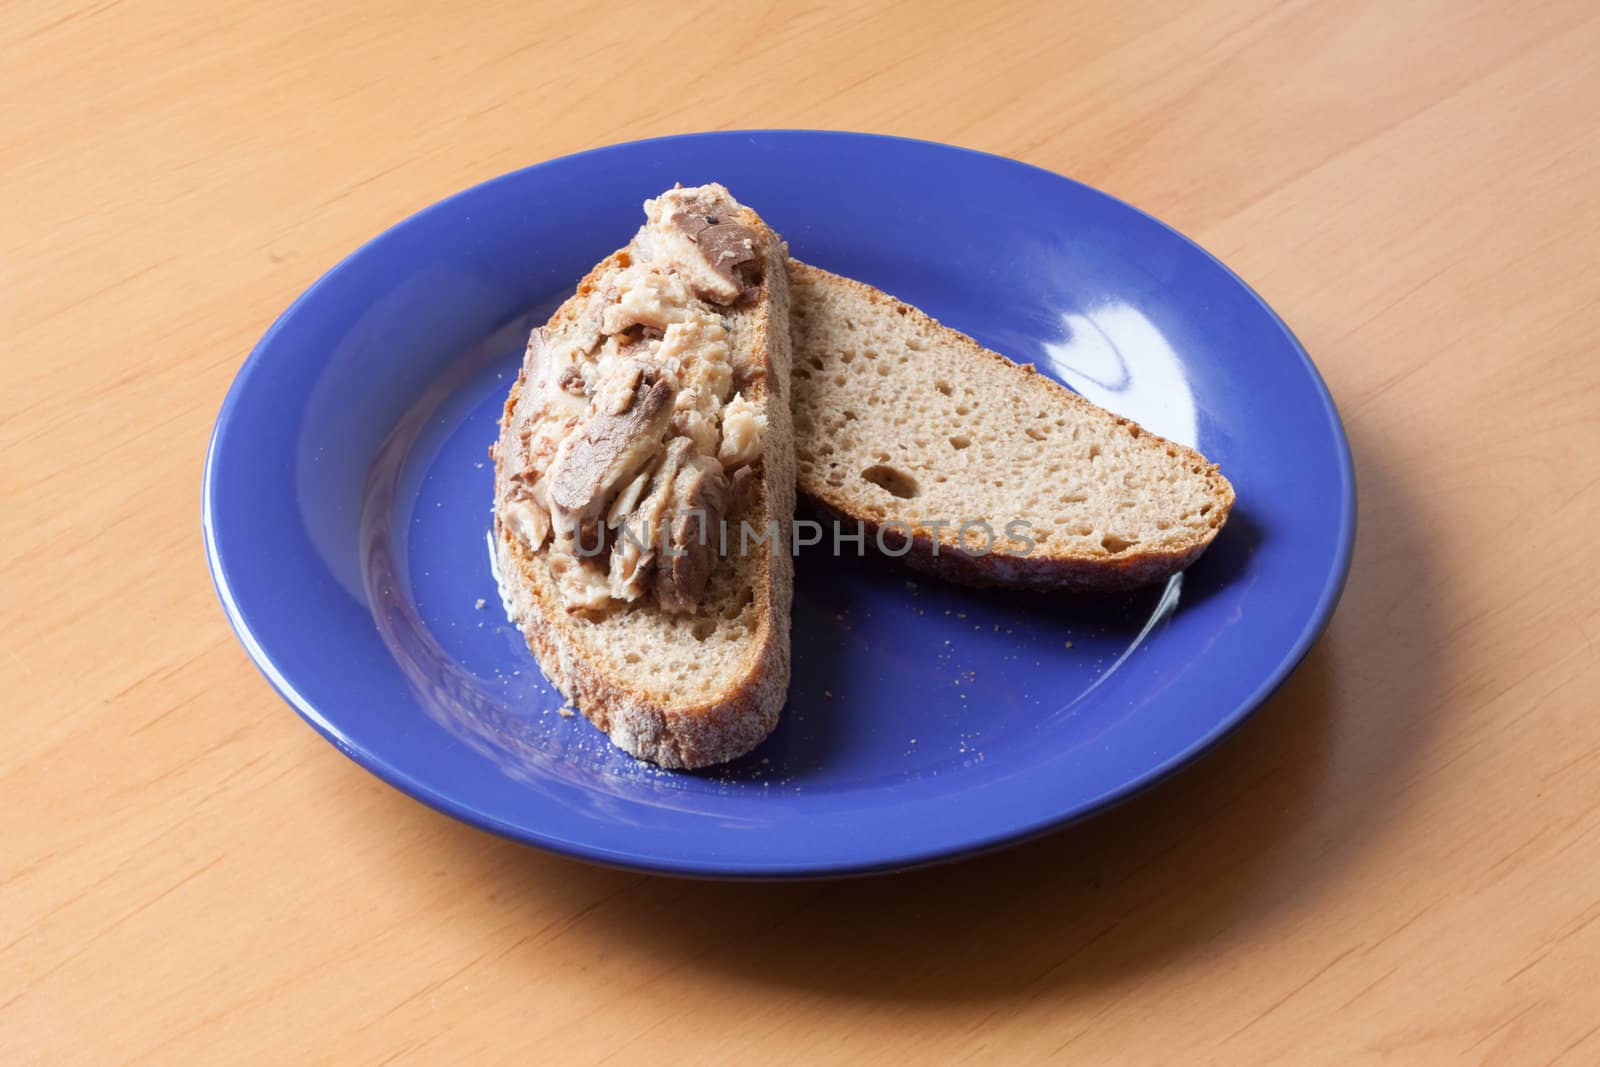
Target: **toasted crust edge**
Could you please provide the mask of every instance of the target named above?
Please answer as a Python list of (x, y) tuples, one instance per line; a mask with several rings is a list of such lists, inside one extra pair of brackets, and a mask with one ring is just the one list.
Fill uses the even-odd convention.
[(511, 613), (547, 679), (625, 753), (670, 769), (697, 769), (734, 760), (758, 746), (775, 727), (787, 693), (789, 669), (787, 625), (773, 625), (776, 619), (788, 619), (788, 604), (780, 612), (775, 602), (758, 622), (759, 646), (738, 688), (700, 704), (680, 707), (668, 706), (622, 684), (583, 657), (572, 634), (542, 600), (522, 569), (527, 560), (507, 531), (496, 539), (498, 559)]
[(996, 551), (980, 555), (966, 551), (951, 532), (941, 531), (936, 539), (921, 527), (914, 527), (909, 542), (902, 526), (880, 524), (869, 516), (851, 511), (846, 500), (823, 481), (797, 475), (797, 490), (818, 513), (832, 521), (860, 522), (873, 545), (892, 548), (886, 555), (919, 572), (962, 585), (1072, 591), (1122, 591), (1165, 579), (1194, 563), (1214, 541), (1236, 501), (1234, 488), (1218, 467), (1194, 449), (1151, 433), (1133, 421), (1098, 407), (1030, 365), (1016, 363), (938, 321), (921, 310), (877, 288), (792, 258), (788, 260), (789, 277), (810, 284), (843, 284), (874, 305), (904, 310), (903, 316), (942, 331), (953, 345), (966, 348), (973, 357), (992, 360), (1018, 376), (1019, 387), (1043, 391), (1052, 402), (1089, 407), (1111, 416), (1118, 425), (1135, 428), (1140, 435), (1177, 450), (1182, 459), (1202, 468), (1217, 503), (1209, 514), (1206, 534), (1190, 542), (1122, 555), (1100, 557)]
[[(504, 482), (496, 449), (496, 557), (500, 585), (508, 616), (518, 626), (535, 658), (550, 682), (622, 751), (669, 769), (697, 769), (731, 761), (751, 751), (773, 731), (787, 696), (790, 667), (790, 620), (793, 590), (793, 559), (787, 551), (767, 550), (761, 585), (755, 590), (758, 616), (747, 668), (736, 687), (689, 705), (672, 706), (628, 686), (585, 658), (560, 606), (547, 603), (526, 572), (532, 561), (511, 532), (498, 527), (498, 511)], [(777, 517), (782, 535), (777, 544), (787, 546), (795, 499), (790, 402), (790, 359), (789, 302), (784, 243), (747, 207), (743, 221), (766, 237), (768, 303), (757, 315), (751, 334), (761, 339), (767, 368), (767, 452), (761, 464), (764, 515)], [(575, 314), (579, 299), (591, 290), (622, 250), (598, 262), (550, 321)], [(500, 424), (503, 436), (524, 382), (521, 373), (508, 395)]]
[(1194, 563), (1211, 543), (1209, 538), (1175, 552), (1122, 557), (1106, 561), (1039, 557), (997, 552), (978, 554), (916, 532), (908, 544), (902, 528), (881, 525), (867, 517), (843, 512), (818, 497), (806, 495), (807, 503), (828, 522), (860, 523), (865, 540), (881, 554), (913, 570), (955, 584), (981, 588), (1001, 587), (1049, 591), (1110, 592), (1129, 590), (1167, 578)]

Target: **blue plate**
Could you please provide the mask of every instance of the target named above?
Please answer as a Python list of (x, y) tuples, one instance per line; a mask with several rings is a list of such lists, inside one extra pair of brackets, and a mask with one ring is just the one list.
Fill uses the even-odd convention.
[[(682, 136), (610, 147), (536, 165), (455, 195), (390, 229), (329, 271), (274, 324), (242, 367), (217, 420), (205, 470), (204, 529), (213, 577), (230, 620), (256, 664), (302, 716), (353, 759), (399, 789), (469, 823), (542, 847), (606, 864), (710, 876), (818, 876), (902, 868), (1014, 841), (1097, 810), (1161, 777), (1218, 740), (1281, 684), (1328, 621), (1348, 570), (1354, 530), (1354, 471), (1336, 410), (1306, 353), (1259, 297), (1205, 251), (1153, 218), (1084, 185), (1014, 161), (935, 144), (838, 132), (762, 131)], [(570, 720), (501, 611), (489, 563), (490, 443), (530, 325), (543, 320), (595, 261), (625, 243), (642, 218), (641, 201), (667, 187), (715, 180), (762, 213), (800, 258), (876, 285), (1162, 434), (1195, 444), (1234, 481), (1239, 505), (1209, 554), (1169, 585), (1115, 598), (977, 592), (931, 583), (889, 563), (810, 550), (798, 560), (792, 689), (778, 731), (749, 758), (705, 774), (665, 773), (621, 754), (580, 717)]]

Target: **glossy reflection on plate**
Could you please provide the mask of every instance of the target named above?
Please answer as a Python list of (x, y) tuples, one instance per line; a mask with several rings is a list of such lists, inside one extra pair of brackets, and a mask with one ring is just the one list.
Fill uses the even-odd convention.
[[(594, 860), (665, 871), (728, 876), (804, 876), (899, 868), (1005, 842), (1087, 813), (1151, 781), (1209, 745), (1279, 685), (1327, 620), (1344, 577), (1353, 529), (1353, 480), (1338, 418), (1308, 359), (1275, 317), (1226, 269), (1162, 224), (1084, 186), (1010, 161), (926, 143), (845, 134), (765, 132), (702, 135), (625, 145), (542, 164), (465, 192), (399, 225), (336, 267), (282, 316), (244, 366), (219, 419), (205, 473), (206, 539), (220, 596), (250, 654), (299, 712), (364, 766), (428, 803), (500, 834)], [(797, 256), (877, 285), (1161, 434), (1199, 446), (1233, 480), (1240, 502), (1217, 542), (1195, 567), (1165, 585), (1113, 597), (967, 590), (935, 583), (880, 558), (812, 545), (797, 560), (792, 686), (777, 732), (748, 758), (700, 773), (665, 772), (620, 753), (580, 716), (569, 717), (501, 609), (490, 565), (491, 441), (530, 326), (543, 320), (593, 262), (627, 240), (644, 198), (671, 184), (721, 180), (783, 233)]]

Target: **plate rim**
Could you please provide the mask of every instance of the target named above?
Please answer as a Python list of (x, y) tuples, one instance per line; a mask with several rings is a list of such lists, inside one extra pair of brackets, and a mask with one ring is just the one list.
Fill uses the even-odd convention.
[[(256, 669), (303, 720), (360, 767), (413, 799), (478, 829), (575, 859), (629, 870), (686, 877), (746, 880), (791, 880), (863, 876), (956, 861), (1019, 844), (1107, 811), (1163, 781), (1213, 749), (1258, 711), (1298, 668), (1330, 623), (1348, 580), (1354, 556), (1358, 502), (1353, 454), (1333, 395), (1303, 344), (1268, 302), (1234, 270), (1186, 233), (1126, 200), (1048, 168), (1003, 155), (927, 139), (854, 131), (801, 128), (755, 128), (678, 133), (613, 143), (543, 160), (470, 185), (396, 220), (328, 267), (273, 320), (235, 372), (209, 435), (202, 474), (201, 525), (208, 570), (226, 618)], [(1315, 604), (1290, 647), (1256, 687), (1185, 748), (1066, 812), (1058, 811), (1006, 823), (1000, 830), (953, 843), (853, 861), (750, 862), (731, 857), (710, 860), (628, 852), (545, 833), (468, 805), (406, 773), (366, 747), (352, 742), (282, 673), (245, 619), (235, 598), (217, 544), (213, 503), (214, 469), (218, 445), (265, 354), (286, 323), (323, 288), (391, 234), (468, 197), (542, 169), (667, 141), (773, 137), (820, 137), (905, 144), (979, 157), (988, 162), (1031, 170), (1111, 202), (1165, 230), (1205, 258), (1248, 295), (1275, 326), (1299, 360), (1322, 407), (1337, 468), (1339, 517), (1335, 550)]]

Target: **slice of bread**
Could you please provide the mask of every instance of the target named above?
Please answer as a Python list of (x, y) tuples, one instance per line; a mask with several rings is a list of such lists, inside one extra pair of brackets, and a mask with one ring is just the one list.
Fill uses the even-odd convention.
[(963, 584), (1115, 591), (1166, 578), (1191, 564), (1215, 538), (1235, 501), (1232, 486), (1205, 457), (1095, 405), (1026, 365), (1018, 365), (880, 290), (791, 259), (789, 265), (793, 331), (795, 442), (799, 490), (850, 533), (863, 523), (868, 540), (921, 571)]
[[(792, 431), (789, 405), (790, 329), (783, 242), (751, 211), (735, 203), (720, 186), (674, 191), (648, 204), (652, 217), (629, 246), (598, 264), (544, 327), (536, 331), (504, 411), (501, 434), (492, 452), (496, 465), (496, 559), (501, 593), (511, 618), (522, 630), (545, 675), (592, 722), (625, 752), (668, 768), (696, 768), (731, 760), (750, 751), (772, 731), (784, 702), (790, 670), (791, 555), (787, 550), (794, 505)], [(673, 337), (635, 324), (606, 341), (621, 339), (646, 367), (645, 383), (665, 365), (677, 368), (679, 404), (655, 456), (615, 499), (617, 508), (648, 505), (654, 484), (670, 490), (683, 454), (714, 470), (737, 436), (748, 452), (748, 438), (732, 429), (737, 406), (747, 429), (752, 409), (766, 421), (758, 459), (733, 461), (723, 516), (731, 531), (726, 555), (714, 557), (704, 588), (687, 603), (668, 598), (662, 588), (670, 567), (665, 551), (648, 564), (657, 584), (640, 581), (634, 600), (601, 598), (600, 606), (576, 605), (551, 563), (555, 544), (546, 527), (529, 534), (525, 513), (528, 483), (555, 469), (548, 443), (610, 403), (604, 390), (576, 378), (565, 391), (574, 399), (548, 398), (551, 351), (575, 353), (594, 336), (607, 309), (637, 310), (655, 297), (645, 291), (642, 304), (619, 297), (621, 272), (640, 267), (688, 282), (691, 292), (720, 283), (696, 265), (675, 260), (703, 241), (707, 262), (727, 253), (708, 234), (665, 233), (652, 207), (674, 197), (704, 196), (694, 203), (695, 223), (736, 223), (752, 235), (739, 243), (755, 254), (723, 297), (696, 306), (720, 315), (732, 381), (721, 404), (710, 405), (712, 433), (696, 453), (677, 419), (694, 405), (681, 402), (696, 382), (693, 363), (680, 367), (666, 354)], [(780, 536), (736, 552), (738, 531), (747, 522), (755, 534), (776, 525)], [(546, 523), (561, 514), (558, 486), (550, 489)], [(554, 410), (579, 412), (544, 433)], [(592, 358), (583, 373), (597, 373)]]

